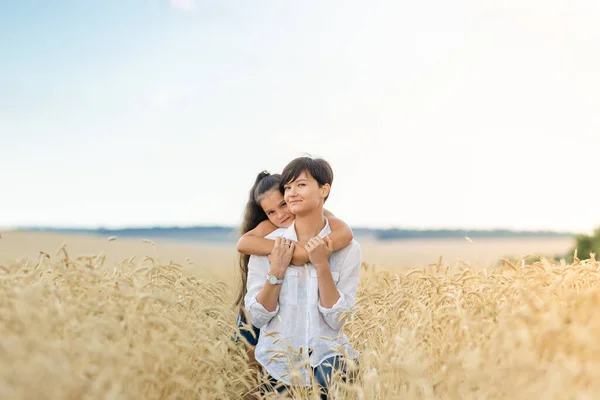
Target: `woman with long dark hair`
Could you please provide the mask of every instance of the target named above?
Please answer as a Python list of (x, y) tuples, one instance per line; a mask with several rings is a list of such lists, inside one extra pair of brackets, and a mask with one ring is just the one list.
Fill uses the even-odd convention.
[[(237, 249), (240, 254), (239, 259), (240, 285), (234, 305), (239, 308), (237, 323), (239, 333), (244, 339), (247, 344), (247, 352), (251, 365), (256, 366), (254, 355), (254, 348), (258, 341), (260, 330), (249, 322), (244, 309), (244, 297), (247, 291), (248, 263), (251, 255), (266, 256), (270, 255), (275, 246), (275, 241), (264, 237), (279, 228), (288, 228), (296, 217), (289, 211), (280, 189), (280, 175), (263, 171), (257, 175), (254, 184), (250, 190), (241, 226), (241, 237), (238, 242)], [(349, 226), (325, 209), (323, 213), (328, 219), (332, 232), (329, 236), (333, 243), (334, 250), (342, 249), (353, 240), (353, 234)], [(294, 251), (291, 263), (295, 265), (303, 265), (309, 261), (308, 253), (303, 246), (294, 246)], [(239, 341), (239, 337), (236, 333), (236, 341)]]

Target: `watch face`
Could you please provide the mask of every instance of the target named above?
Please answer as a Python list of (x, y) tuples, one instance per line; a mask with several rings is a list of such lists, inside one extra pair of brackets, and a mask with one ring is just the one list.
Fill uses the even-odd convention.
[(278, 283), (277, 282), (277, 278), (275, 276), (271, 275), (270, 277), (269, 275), (268, 281), (269, 279), (269, 283), (274, 284)]

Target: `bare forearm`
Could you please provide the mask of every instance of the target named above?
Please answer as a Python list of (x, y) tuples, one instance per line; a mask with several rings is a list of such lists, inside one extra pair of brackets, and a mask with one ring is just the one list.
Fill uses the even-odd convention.
[(298, 266), (303, 265), (309, 262), (309, 258), (308, 253), (305, 248), (301, 245), (297, 246), (295, 246), (294, 252), (291, 263), (294, 265)]
[[(281, 285), (277, 284), (273, 285), (268, 282), (265, 276), (265, 282), (262, 288), (258, 294), (256, 298), (257, 302), (261, 304), (267, 311), (275, 311), (277, 306), (278, 301), (281, 288)], [(274, 275), (281, 280), (285, 274), (285, 270), (271, 268), (268, 275)]]
[(333, 248), (335, 252), (347, 246), (353, 239), (353, 233), (350, 227), (343, 221), (332, 216), (329, 220), (332, 231), (328, 236), (333, 241)]
[(328, 236), (332, 239), (334, 252), (340, 250), (347, 246), (353, 239), (352, 231), (347, 231), (339, 231), (333, 232)]
[(238, 252), (245, 254), (252, 255), (263, 256), (271, 254), (274, 246), (274, 240), (266, 239), (262, 237), (250, 236), (242, 236), (239, 240), (237, 244), (237, 248)]
[(320, 303), (322, 307), (327, 308), (331, 308), (337, 302), (340, 297), (339, 291), (338, 290), (333, 279), (329, 265), (325, 265), (317, 268), (317, 274), (319, 291)]

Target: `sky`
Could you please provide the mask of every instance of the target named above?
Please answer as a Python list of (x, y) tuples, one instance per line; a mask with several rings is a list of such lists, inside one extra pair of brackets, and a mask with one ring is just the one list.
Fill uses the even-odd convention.
[(32, 226), (90, 227), (239, 225), (250, 187), (259, 171), (280, 172), (290, 160), (306, 154), (323, 157), (331, 163), (335, 177), (326, 207), (352, 226), (384, 228), (546, 229), (587, 233), (600, 224), (598, 177), (600, 133), (600, 1), (547, 0), (391, 1), (284, 1), (104, 0), (100, 2), (23, 0), (0, 3), (0, 228)]

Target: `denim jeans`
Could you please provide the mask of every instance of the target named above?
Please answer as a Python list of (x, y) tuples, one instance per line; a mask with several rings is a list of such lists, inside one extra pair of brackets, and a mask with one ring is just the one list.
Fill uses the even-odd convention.
[[(335, 371), (342, 371), (344, 374), (343, 381), (346, 382), (346, 367), (343, 356), (338, 355), (328, 358), (315, 368), (312, 368), (313, 376), (315, 380), (321, 388), (321, 399), (327, 399), (329, 387), (330, 387), (332, 377)], [(290, 390), (290, 387), (276, 380), (276, 379), (269, 375), (268, 377), (270, 384), (262, 385), (261, 390), (263, 392), (274, 392), (283, 393)]]
[(236, 323), (237, 329), (234, 335), (234, 342), (240, 342), (240, 336), (244, 338), (252, 348), (257, 345), (260, 334), (260, 330), (254, 326), (248, 323), (244, 312), (240, 310), (237, 319)]

